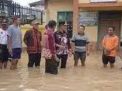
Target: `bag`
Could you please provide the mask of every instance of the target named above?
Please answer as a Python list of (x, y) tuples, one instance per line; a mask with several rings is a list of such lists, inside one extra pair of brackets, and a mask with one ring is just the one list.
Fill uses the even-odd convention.
[(47, 73), (56, 74), (54, 75), (58, 74), (58, 70), (57, 63), (55, 60), (56, 59), (51, 58), (53, 59), (46, 59), (46, 65), (45, 69), (46, 67), (45, 72)]
[(43, 48), (42, 51), (42, 57), (44, 57), (46, 59), (51, 59), (52, 57), (52, 55), (49, 49)]

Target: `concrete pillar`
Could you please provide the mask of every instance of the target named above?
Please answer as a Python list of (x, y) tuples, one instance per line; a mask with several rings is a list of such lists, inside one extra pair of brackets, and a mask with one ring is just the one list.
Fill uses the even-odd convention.
[(73, 0), (73, 31), (76, 32), (78, 28), (79, 20), (79, 10), (78, 6), (79, 4), (79, 0)]

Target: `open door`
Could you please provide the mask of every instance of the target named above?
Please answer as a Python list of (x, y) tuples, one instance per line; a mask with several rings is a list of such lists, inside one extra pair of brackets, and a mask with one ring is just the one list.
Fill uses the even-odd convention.
[(65, 12), (58, 12), (57, 21), (58, 21), (58, 25), (63, 22), (65, 23), (66, 21), (67, 25), (67, 31), (69, 38), (72, 38), (73, 28), (73, 12), (69, 12), (65, 11), (67, 12), (63, 11)]
[(102, 49), (101, 44), (103, 38), (107, 31), (106, 31), (109, 26), (111, 26), (115, 27), (115, 32), (118, 37), (120, 37), (121, 25), (121, 12), (118, 12), (114, 11), (116, 12), (112, 11), (112, 12), (107, 11), (105, 12), (100, 12), (99, 15), (99, 22), (98, 37), (97, 48), (100, 49)]

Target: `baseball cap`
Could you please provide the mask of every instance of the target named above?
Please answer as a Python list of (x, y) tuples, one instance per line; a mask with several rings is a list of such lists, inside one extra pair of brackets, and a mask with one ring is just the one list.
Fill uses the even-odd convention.
[(3, 24), (1, 25), (7, 24), (7, 20), (5, 19), (3, 19), (1, 24)]
[(38, 24), (39, 26), (40, 23), (36, 20), (35, 20), (31, 22), (33, 23), (31, 24), (35, 24), (33, 25)]

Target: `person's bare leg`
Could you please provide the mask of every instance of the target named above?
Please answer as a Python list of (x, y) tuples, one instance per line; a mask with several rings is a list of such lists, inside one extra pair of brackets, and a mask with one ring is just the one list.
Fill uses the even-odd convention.
[(102, 65), (105, 67), (103, 68), (107, 68), (107, 64)]
[(74, 67), (77, 67), (78, 65), (78, 60), (75, 60), (74, 65)]
[(2, 65), (3, 65), (1, 61), (0, 63), (0, 69), (2, 69)]
[(2, 63), (4, 64), (4, 69), (8, 68), (7, 67), (7, 62)]
[(18, 59), (15, 61), (15, 69), (17, 69)]
[(112, 68), (114, 68), (114, 64), (111, 63), (110, 66)]
[(14, 69), (14, 65), (13, 60), (11, 60), (11, 64), (10, 69), (13, 70)]
[(10, 69), (13, 70), (15, 69), (16, 65), (16, 60), (12, 60), (11, 63)]
[(85, 66), (85, 61), (81, 61), (82, 66)]

